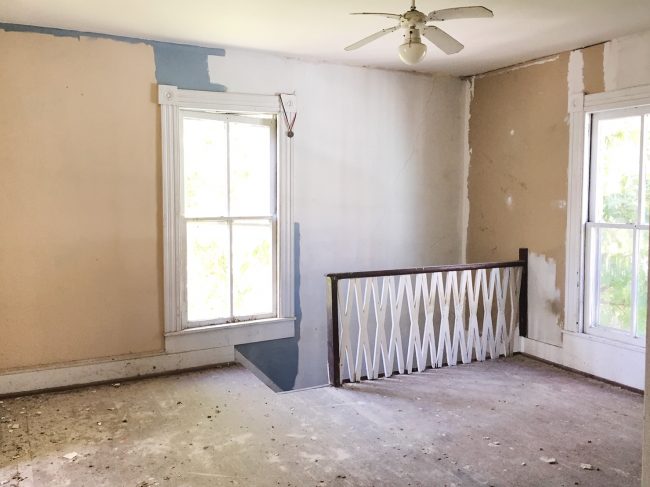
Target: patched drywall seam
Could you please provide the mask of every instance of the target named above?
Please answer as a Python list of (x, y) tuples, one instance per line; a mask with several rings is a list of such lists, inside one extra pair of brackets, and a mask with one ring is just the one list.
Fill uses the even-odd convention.
[(498, 75), (515, 71), (537, 65), (540, 65), (555, 61), (559, 59), (560, 55), (556, 55), (547, 57), (522, 63), (516, 65), (503, 68), (476, 75), (472, 79), (481, 79), (485, 77), (489, 77), (494, 75)]
[(616, 89), (617, 56), (616, 51), (617, 47), (614, 40), (605, 43), (603, 57), (603, 72), (605, 88), (605, 91), (612, 91)]
[(606, 91), (617, 90), (650, 84), (650, 30), (611, 40), (605, 45), (604, 56), (605, 85)]
[[(571, 103), (571, 94), (582, 93), (584, 90), (584, 60), (582, 50), (575, 50), (570, 53), (568, 67), (568, 74), (567, 78), (568, 86), (569, 103)], [(568, 111), (570, 112), (570, 107), (568, 107)]]
[(529, 256), (528, 267), (529, 338), (551, 344), (562, 345), (562, 325), (560, 317), (562, 310), (560, 290), (556, 286), (556, 277), (557, 271), (555, 259), (531, 252)]
[(474, 93), (474, 77), (465, 80), (464, 100), (463, 135), (463, 169), (461, 185), (461, 217), (460, 221), (461, 253), (461, 263), (467, 262), (467, 244), (469, 221), (470, 204), (469, 195), (469, 169), (471, 158), (471, 149), (469, 141), (469, 136), (471, 112), (471, 103)]
[(208, 56), (225, 56), (225, 50), (218, 48), (210, 48), (163, 42), (105, 34), (41, 27), (13, 24), (0, 23), (0, 29), (9, 32), (23, 32), (63, 37), (101, 39), (106, 39), (135, 44), (145, 44), (153, 47), (155, 64), (155, 74), (157, 83), (172, 85), (184, 89), (208, 91), (225, 91), (225, 87), (210, 80), (208, 65)]

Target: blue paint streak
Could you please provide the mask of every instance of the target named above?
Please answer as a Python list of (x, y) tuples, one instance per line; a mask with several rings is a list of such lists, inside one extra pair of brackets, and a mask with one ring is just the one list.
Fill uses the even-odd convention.
[(225, 50), (220, 48), (208, 48), (190, 45), (162, 42), (144, 39), (97, 33), (42, 27), (16, 24), (0, 23), (0, 29), (9, 32), (23, 32), (73, 38), (80, 40), (83, 37), (106, 39), (134, 44), (142, 43), (153, 47), (156, 70), (156, 79), (158, 83), (176, 86), (182, 89), (188, 89), (208, 91), (226, 91), (226, 86), (210, 82), (208, 67), (208, 55), (225, 56)]
[[(210, 91), (226, 91), (224, 85), (212, 84), (209, 79), (208, 56), (213, 55), (224, 56), (224, 51), (199, 47), (175, 44), (157, 43), (153, 43), (156, 71), (156, 79), (159, 84), (173, 85), (183, 89)], [(221, 52), (215, 55), (215, 50)]]

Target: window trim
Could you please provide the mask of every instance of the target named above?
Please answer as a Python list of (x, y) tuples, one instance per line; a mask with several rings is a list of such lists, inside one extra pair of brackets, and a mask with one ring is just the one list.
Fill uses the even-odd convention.
[(596, 262), (597, 250), (592, 248), (593, 238), (589, 238), (591, 231), (599, 232), (600, 229), (624, 229), (633, 231), (633, 255), (632, 259), (634, 264), (639, 256), (639, 234), (643, 231), (648, 231), (649, 225), (642, 223), (643, 199), (643, 152), (638, 153), (639, 175), (636, 223), (609, 223), (596, 221), (596, 186), (598, 182), (598, 169), (595, 160), (598, 156), (598, 124), (603, 121), (626, 117), (640, 117), (641, 140), (640, 151), (644, 149), (643, 137), (644, 133), (644, 116), (650, 113), (650, 106), (644, 105), (628, 108), (612, 109), (591, 114), (588, 120), (591, 127), (590, 139), (589, 168), (588, 202), (587, 219), (585, 226), (585, 286), (584, 297), (585, 303), (583, 321), (583, 331), (591, 335), (610, 337), (633, 344), (637, 344), (640, 338), (643, 342), (646, 336), (637, 336), (638, 319), (637, 315), (638, 309), (638, 270), (635, 265), (632, 276), (631, 288), (632, 298), (632, 324), (631, 331), (619, 330), (599, 322), (598, 304), (597, 294), (592, 294), (598, 287), (598, 266)]
[[(277, 317), (234, 323), (199, 327), (195, 326), (188, 327), (183, 318), (184, 272), (179, 265), (185, 244), (179, 240), (183, 233), (179, 230), (184, 221), (180, 213), (182, 207), (181, 194), (182, 185), (181, 174), (181, 110), (223, 111), (233, 113), (267, 113), (276, 115), (278, 135), (284, 128), (279, 99), (277, 95), (256, 95), (186, 90), (167, 85), (158, 85), (158, 101), (161, 107), (162, 151), (164, 295), (164, 309), (165, 337), (172, 337), (189, 332), (205, 331), (213, 332), (217, 326), (226, 330), (241, 326), (249, 326), (264, 322), (266, 326), (275, 322), (282, 323), (294, 320), (294, 289), (292, 171), (293, 148), (291, 139), (281, 136), (277, 138), (277, 211), (276, 234), (278, 250), (277, 255)], [(289, 111), (295, 111), (295, 95), (283, 95), (284, 106)]]
[[(588, 221), (590, 156), (591, 148), (591, 117), (598, 113), (632, 108), (650, 105), (650, 85), (642, 86), (595, 94), (574, 93), (569, 95), (570, 136), (568, 183), (565, 290), (565, 332), (585, 333), (585, 292), (587, 284), (585, 280), (585, 249), (586, 237), (585, 226)], [(616, 341), (631, 342), (640, 346), (645, 346), (645, 337), (638, 338), (624, 337), (615, 331), (604, 329), (597, 335)]]

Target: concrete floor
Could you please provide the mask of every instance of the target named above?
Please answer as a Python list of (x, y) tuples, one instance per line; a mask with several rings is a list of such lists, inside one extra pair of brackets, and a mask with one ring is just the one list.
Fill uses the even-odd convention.
[[(323, 388), (276, 395), (241, 366), (122, 383), (119, 387), (104, 386), (4, 400), (0, 406), (0, 485), (39, 486), (316, 486), (326, 485), (341, 486), (629, 486), (640, 484), (643, 397), (636, 394), (520, 357), (457, 367), (345, 386), (341, 389)], [(544, 463), (539, 457), (554, 457), (557, 464)], [(593, 464), (593, 470), (582, 470), (581, 463)]]

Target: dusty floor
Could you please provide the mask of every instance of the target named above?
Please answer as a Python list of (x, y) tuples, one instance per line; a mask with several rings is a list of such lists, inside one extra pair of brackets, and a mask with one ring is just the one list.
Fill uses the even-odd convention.
[[(0, 485), (39, 486), (276, 486), (475, 486), (620, 486), (639, 485), (642, 430), (642, 396), (520, 357), (458, 367), (346, 386), (342, 389), (324, 388), (276, 395), (241, 366), (123, 383), (119, 387), (105, 386), (5, 400), (0, 406)], [(540, 457), (556, 458), (557, 464), (545, 463)], [(580, 463), (592, 464), (593, 470), (582, 470)]]

